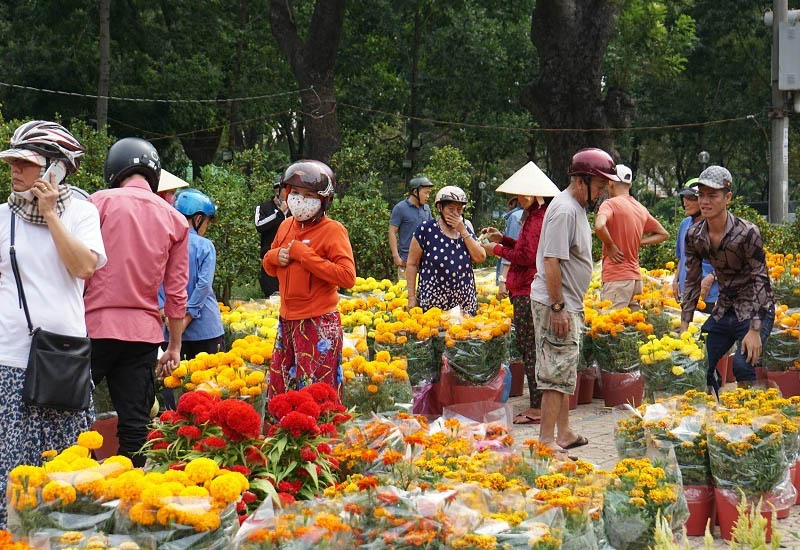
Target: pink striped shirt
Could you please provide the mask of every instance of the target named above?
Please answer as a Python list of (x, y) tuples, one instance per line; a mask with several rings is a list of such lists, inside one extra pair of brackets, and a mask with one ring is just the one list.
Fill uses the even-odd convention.
[(166, 296), (165, 313), (168, 318), (184, 318), (187, 300), (188, 264), (188, 224), (185, 218), (151, 190), (146, 180), (137, 177), (121, 188), (97, 191), (89, 199), (99, 210), (101, 230), (109, 262), (87, 281), (85, 296), (86, 324), (89, 337), (156, 343), (164, 341), (158, 305), (158, 290), (163, 280)]

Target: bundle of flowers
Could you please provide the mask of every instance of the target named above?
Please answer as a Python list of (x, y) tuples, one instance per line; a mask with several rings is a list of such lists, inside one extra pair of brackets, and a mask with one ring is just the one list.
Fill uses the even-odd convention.
[(592, 337), (593, 357), (601, 369), (610, 372), (631, 372), (637, 370), (639, 361), (638, 342), (646, 334), (652, 333), (652, 326), (646, 323), (645, 313), (639, 312), (631, 313), (629, 309), (625, 308), (601, 315), (597, 310), (586, 308), (586, 321), (587, 333)]
[(742, 490), (748, 498), (768, 492), (778, 485), (784, 477), (788, 466), (783, 449), (782, 419), (780, 413), (769, 415), (761, 415), (758, 409), (741, 409), (717, 409), (711, 416), (708, 428), (708, 449), (712, 474), (716, 486), (723, 489)]
[(417, 306), (409, 311), (395, 310), (392, 314), (393, 321), (377, 323), (375, 329), (375, 351), (386, 351), (394, 358), (406, 357), (407, 369), (412, 386), (417, 386), (425, 382), (430, 382), (438, 380), (441, 368), (441, 351), (442, 344), (439, 338), (439, 331), (450, 326), (449, 316), (437, 308), (433, 308), (424, 313)]
[(238, 524), (237, 516), (234, 504), (249, 487), (248, 479), (239, 472), (220, 469), (215, 461), (208, 458), (200, 458), (188, 461), (183, 470), (171, 469), (163, 473), (153, 472), (147, 473), (137, 469), (131, 470), (119, 476), (109, 487), (109, 492), (120, 500), (115, 512), (115, 533), (128, 535), (141, 544), (154, 541), (158, 547), (173, 547), (185, 550), (221, 550), (227, 547)]
[(7, 491), (8, 513), (8, 529), (17, 537), (35, 537), (58, 540), (65, 532), (78, 530), (83, 531), (103, 530), (110, 531), (114, 509), (112, 501), (115, 497), (110, 488), (117, 478), (133, 468), (130, 459), (120, 456), (110, 457), (100, 464), (90, 457), (90, 451), (101, 448), (103, 437), (98, 432), (84, 432), (79, 435), (77, 444), (61, 451), (51, 450), (42, 454), (45, 461), (42, 466), (20, 465), (10, 471)]
[[(390, 300), (396, 296), (400, 298), (404, 293), (407, 297), (406, 280), (402, 279), (395, 282), (387, 279), (383, 279), (379, 281), (372, 277), (365, 278), (361, 277), (356, 277), (356, 283), (348, 292), (353, 295), (362, 294), (373, 294), (384, 293), (384, 298)], [(385, 294), (393, 294), (394, 296), (388, 297)]]
[(772, 290), (777, 302), (792, 308), (796, 308), (800, 307), (800, 254), (777, 254), (768, 252), (766, 256), (766, 264), (769, 271), (770, 279)]
[(626, 404), (613, 410), (614, 426), (614, 440), (617, 453), (620, 459), (643, 457), (646, 452), (646, 444), (643, 417), (646, 409), (646, 405), (641, 405), (636, 408)]
[(688, 517), (688, 507), (684, 498), (679, 478), (671, 474), (664, 464), (645, 458), (638, 459), (624, 459), (618, 463), (612, 471), (613, 477), (606, 491), (603, 510), (606, 533), (611, 546), (619, 550), (646, 550), (654, 544), (654, 537), (657, 515), (666, 518), (673, 532), (680, 531)]
[(219, 303), (223, 325), (226, 346), (229, 350), (234, 341), (252, 335), (256, 335), (271, 341), (276, 339), (280, 303), (279, 299), (259, 300), (247, 302), (233, 302), (233, 309)]
[(722, 405), (729, 408), (741, 408), (756, 412), (760, 415), (779, 415), (781, 420), (781, 434), (782, 446), (789, 466), (800, 457), (800, 441), (798, 431), (798, 424), (800, 424), (800, 397), (783, 398), (777, 388), (739, 388), (735, 391), (723, 393), (720, 397)]
[(589, 515), (592, 503), (592, 488), (585, 486), (580, 478), (567, 475), (561, 472), (539, 476), (535, 482), (536, 491), (532, 495), (536, 502), (541, 504), (535, 508), (538, 514), (551, 508), (557, 508), (561, 510), (565, 518), (565, 525), (562, 537), (562, 550), (580, 550), (586, 548), (597, 548), (597, 542)]
[[(49, 550), (150, 550), (155, 548), (155, 541), (148, 541), (143, 546), (136, 542), (130, 536), (124, 535), (107, 534), (100, 532), (67, 531), (57, 537), (52, 536), (47, 539), (36, 537), (30, 541), (37, 549), (47, 548)], [(4, 550), (34, 550), (29, 546), (4, 546), (0, 537), (0, 547)]]
[(789, 310), (787, 306), (783, 304), (776, 307), (774, 326), (770, 336), (764, 344), (764, 350), (761, 362), (764, 367), (771, 371), (779, 371), (800, 370), (800, 310)]
[(450, 366), (454, 370), (461, 380), (471, 385), (484, 385), (497, 375), (498, 370), (507, 359), (507, 345), (506, 336), (510, 330), (512, 312), (501, 308), (490, 312), (485, 311), (452, 325), (447, 329), (444, 354)]
[(198, 390), (224, 399), (233, 398), (245, 400), (251, 403), (255, 409), (263, 414), (266, 401), (266, 392), (267, 386), (264, 364), (271, 359), (274, 343), (251, 334), (243, 339), (236, 340), (230, 351), (211, 354), (201, 352), (194, 359), (181, 361), (178, 367), (163, 380), (164, 387), (172, 389), (178, 399), (186, 391)]
[(706, 387), (706, 371), (705, 354), (694, 335), (700, 330), (691, 325), (678, 339), (666, 334), (659, 339), (652, 335), (639, 348), (640, 361), (646, 399), (653, 403), (657, 394), (672, 395), (679, 395), (691, 390), (703, 391)]
[(655, 404), (647, 406), (643, 416), (643, 426), (647, 436), (655, 440), (667, 442), (672, 445), (681, 473), (684, 486), (695, 485), (706, 486), (711, 484), (710, 463), (707, 448), (707, 437), (706, 416), (715, 404), (714, 398), (704, 392), (690, 390), (681, 396), (660, 400)]
[(338, 467), (338, 460), (332, 456), (332, 440), (339, 437), (339, 426), (351, 419), (340, 402), (336, 390), (326, 383), (315, 383), (302, 389), (275, 396), (269, 401), (268, 410), (275, 422), (270, 428), (262, 446), (264, 475), (272, 484), (277, 492), (275, 496), (281, 503), (290, 503), (297, 499), (308, 499), (319, 493), (327, 486), (335, 482), (334, 472)]
[(342, 358), (347, 361), (358, 355), (368, 360), (370, 356), (369, 350), (368, 335), (365, 325), (355, 327), (351, 332), (343, 332)]
[(220, 399), (216, 395), (200, 391), (190, 391), (180, 396), (176, 411), (164, 411), (154, 422), (142, 451), (148, 458), (151, 464), (164, 468), (199, 457), (213, 457), (221, 466), (228, 467), (258, 465), (259, 447), (263, 442), (259, 439), (263, 418), (248, 402), (236, 399)]
[(342, 363), (343, 375), (343, 401), (344, 405), (362, 414), (391, 411), (402, 409), (402, 404), (410, 404), (412, 400), (412, 392), (406, 367), (406, 359), (393, 359), (387, 351), (381, 351), (376, 354), (374, 361), (368, 361), (362, 356), (358, 355)]

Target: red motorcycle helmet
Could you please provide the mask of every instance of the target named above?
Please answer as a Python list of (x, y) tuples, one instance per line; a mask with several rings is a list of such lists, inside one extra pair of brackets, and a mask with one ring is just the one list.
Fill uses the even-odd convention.
[(280, 185), (285, 186), (309, 189), (320, 195), (322, 199), (322, 206), (319, 214), (315, 216), (314, 221), (327, 211), (333, 200), (337, 183), (332, 170), (329, 166), (322, 162), (314, 160), (300, 160), (290, 165), (285, 171), (281, 178)]
[(571, 161), (568, 176), (596, 176), (617, 182), (621, 179), (617, 176), (616, 164), (609, 153), (601, 149), (592, 147), (579, 150), (573, 156)]

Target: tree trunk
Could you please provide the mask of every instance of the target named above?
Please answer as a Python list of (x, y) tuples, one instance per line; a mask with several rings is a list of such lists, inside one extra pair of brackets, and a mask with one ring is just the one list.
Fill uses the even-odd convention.
[(301, 88), (313, 87), (314, 91), (307, 90), (300, 95), (303, 114), (303, 124), (306, 135), (304, 145), (305, 157), (329, 163), (332, 155), (340, 149), (341, 139), (336, 112), (334, 81), (336, 60), (344, 20), (345, 0), (317, 0), (305, 42), (300, 40), (293, 10), (292, 0), (270, 0), (270, 18), (272, 31), (281, 50), (287, 59)]
[(100, 0), (99, 9), (100, 32), (99, 37), (99, 45), (100, 49), (99, 62), (98, 96), (97, 100), (96, 111), (97, 130), (100, 131), (106, 127), (108, 114), (108, 101), (107, 97), (109, 93), (110, 67), (110, 0)]
[[(614, 33), (620, 3), (613, 0), (537, 0), (532, 13), (531, 39), (538, 52), (539, 72), (535, 80), (523, 86), (519, 102), (532, 113), (541, 126), (548, 128), (569, 128), (584, 129), (629, 126), (634, 104), (626, 91), (616, 88), (602, 89), (602, 63), (607, 46)], [(613, 136), (610, 132), (600, 130), (588, 132), (549, 132), (545, 134), (552, 180), (563, 189), (570, 182), (567, 173), (572, 155), (582, 147), (594, 146), (602, 148), (613, 154)]]

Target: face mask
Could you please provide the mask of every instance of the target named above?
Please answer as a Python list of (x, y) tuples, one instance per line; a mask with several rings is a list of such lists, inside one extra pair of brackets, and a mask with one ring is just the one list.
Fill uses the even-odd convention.
[(306, 221), (314, 217), (319, 211), (321, 207), (321, 199), (317, 197), (306, 197), (299, 193), (293, 193), (295, 192), (289, 194), (287, 202), (289, 209), (294, 217), (299, 221)]

